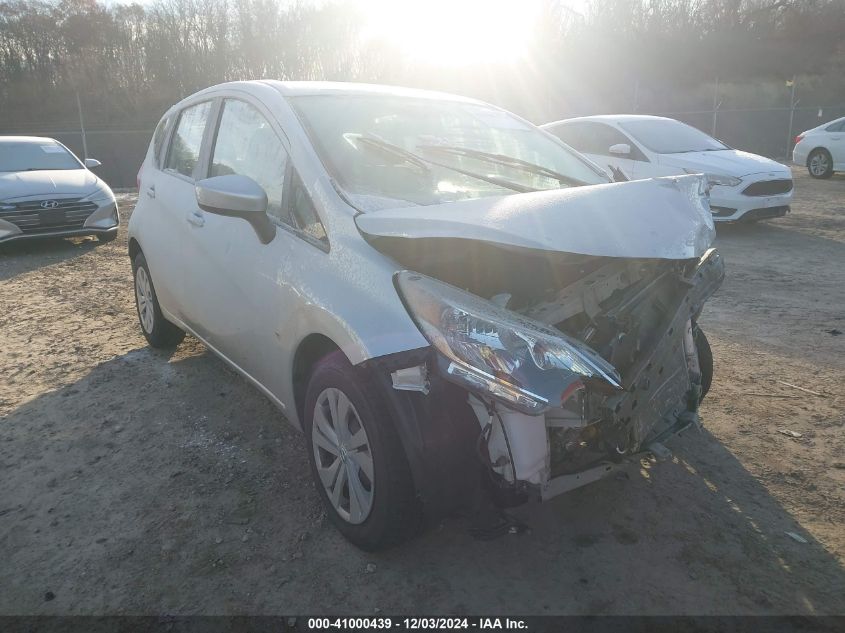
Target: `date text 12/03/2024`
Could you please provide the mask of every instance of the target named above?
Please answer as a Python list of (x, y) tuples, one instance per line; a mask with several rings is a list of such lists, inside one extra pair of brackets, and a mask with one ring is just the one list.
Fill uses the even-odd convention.
[(438, 618), (416, 617), (408, 618), (368, 617), (357, 617), (355, 618), (309, 618), (308, 623), (308, 630), (387, 630), (395, 629), (410, 630), (527, 630), (527, 623), (521, 619), (492, 617), (460, 618)]

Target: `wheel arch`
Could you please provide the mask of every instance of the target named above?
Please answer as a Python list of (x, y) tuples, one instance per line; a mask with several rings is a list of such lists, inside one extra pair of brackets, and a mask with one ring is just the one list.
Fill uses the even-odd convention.
[(819, 145), (810, 150), (807, 154), (807, 158), (805, 162), (805, 167), (809, 167), (810, 159), (813, 154), (818, 151), (822, 151), (826, 153), (832, 160), (832, 155), (829, 149), (823, 145)]
[(128, 253), (131, 261), (135, 261), (134, 260), (138, 253), (142, 252), (140, 244), (135, 237), (130, 237), (128, 244)]
[(336, 342), (324, 334), (312, 333), (305, 337), (299, 344), (294, 354), (291, 376), (295, 410), (300, 422), (304, 419), (304, 405), (309, 379), (317, 362), (328, 355), (336, 352), (342, 354), (346, 357), (341, 348)]

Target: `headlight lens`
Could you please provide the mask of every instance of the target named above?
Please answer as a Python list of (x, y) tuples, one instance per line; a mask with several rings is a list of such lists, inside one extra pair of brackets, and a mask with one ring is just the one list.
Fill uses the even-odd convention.
[(707, 173), (705, 175), (710, 185), (715, 185), (732, 187), (737, 186), (743, 181), (739, 178), (725, 175)]
[(101, 187), (81, 200), (81, 202), (115, 202), (115, 197), (110, 189)]
[(534, 321), (450, 285), (417, 273), (403, 271), (396, 274), (396, 284), (410, 314), (424, 335), (443, 357), (447, 377), (477, 391), (484, 391), (523, 412), (536, 415), (551, 406), (560, 406), (562, 394), (571, 392), (570, 387), (578, 381), (597, 379), (615, 388), (621, 388), (621, 378), (611, 365), (587, 346), (539, 322)]

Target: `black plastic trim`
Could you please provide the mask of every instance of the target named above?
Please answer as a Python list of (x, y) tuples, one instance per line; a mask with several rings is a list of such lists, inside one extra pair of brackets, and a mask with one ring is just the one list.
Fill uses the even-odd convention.
[[(476, 417), (467, 400), (467, 391), (443, 378), (437, 373), (436, 352), (428, 347), (371, 359), (357, 366), (358, 371), (367, 372), (370, 383), (380, 390), (406, 453), (416, 491), (427, 519), (435, 519), (464, 508), (470, 503), (478, 489), (481, 467), (476, 451), (476, 442), (481, 430)], [(396, 369), (425, 365), (429, 373), (429, 393), (393, 389), (391, 375)]]

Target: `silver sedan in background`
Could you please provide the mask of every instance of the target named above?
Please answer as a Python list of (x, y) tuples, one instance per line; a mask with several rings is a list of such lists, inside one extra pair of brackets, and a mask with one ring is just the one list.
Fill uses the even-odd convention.
[(112, 241), (117, 235), (120, 220), (114, 195), (108, 185), (89, 170), (101, 165), (99, 161), (92, 159), (81, 161), (64, 145), (53, 139), (40, 137), (0, 136), (0, 243), (16, 240), (49, 237), (96, 235), (101, 242)]

